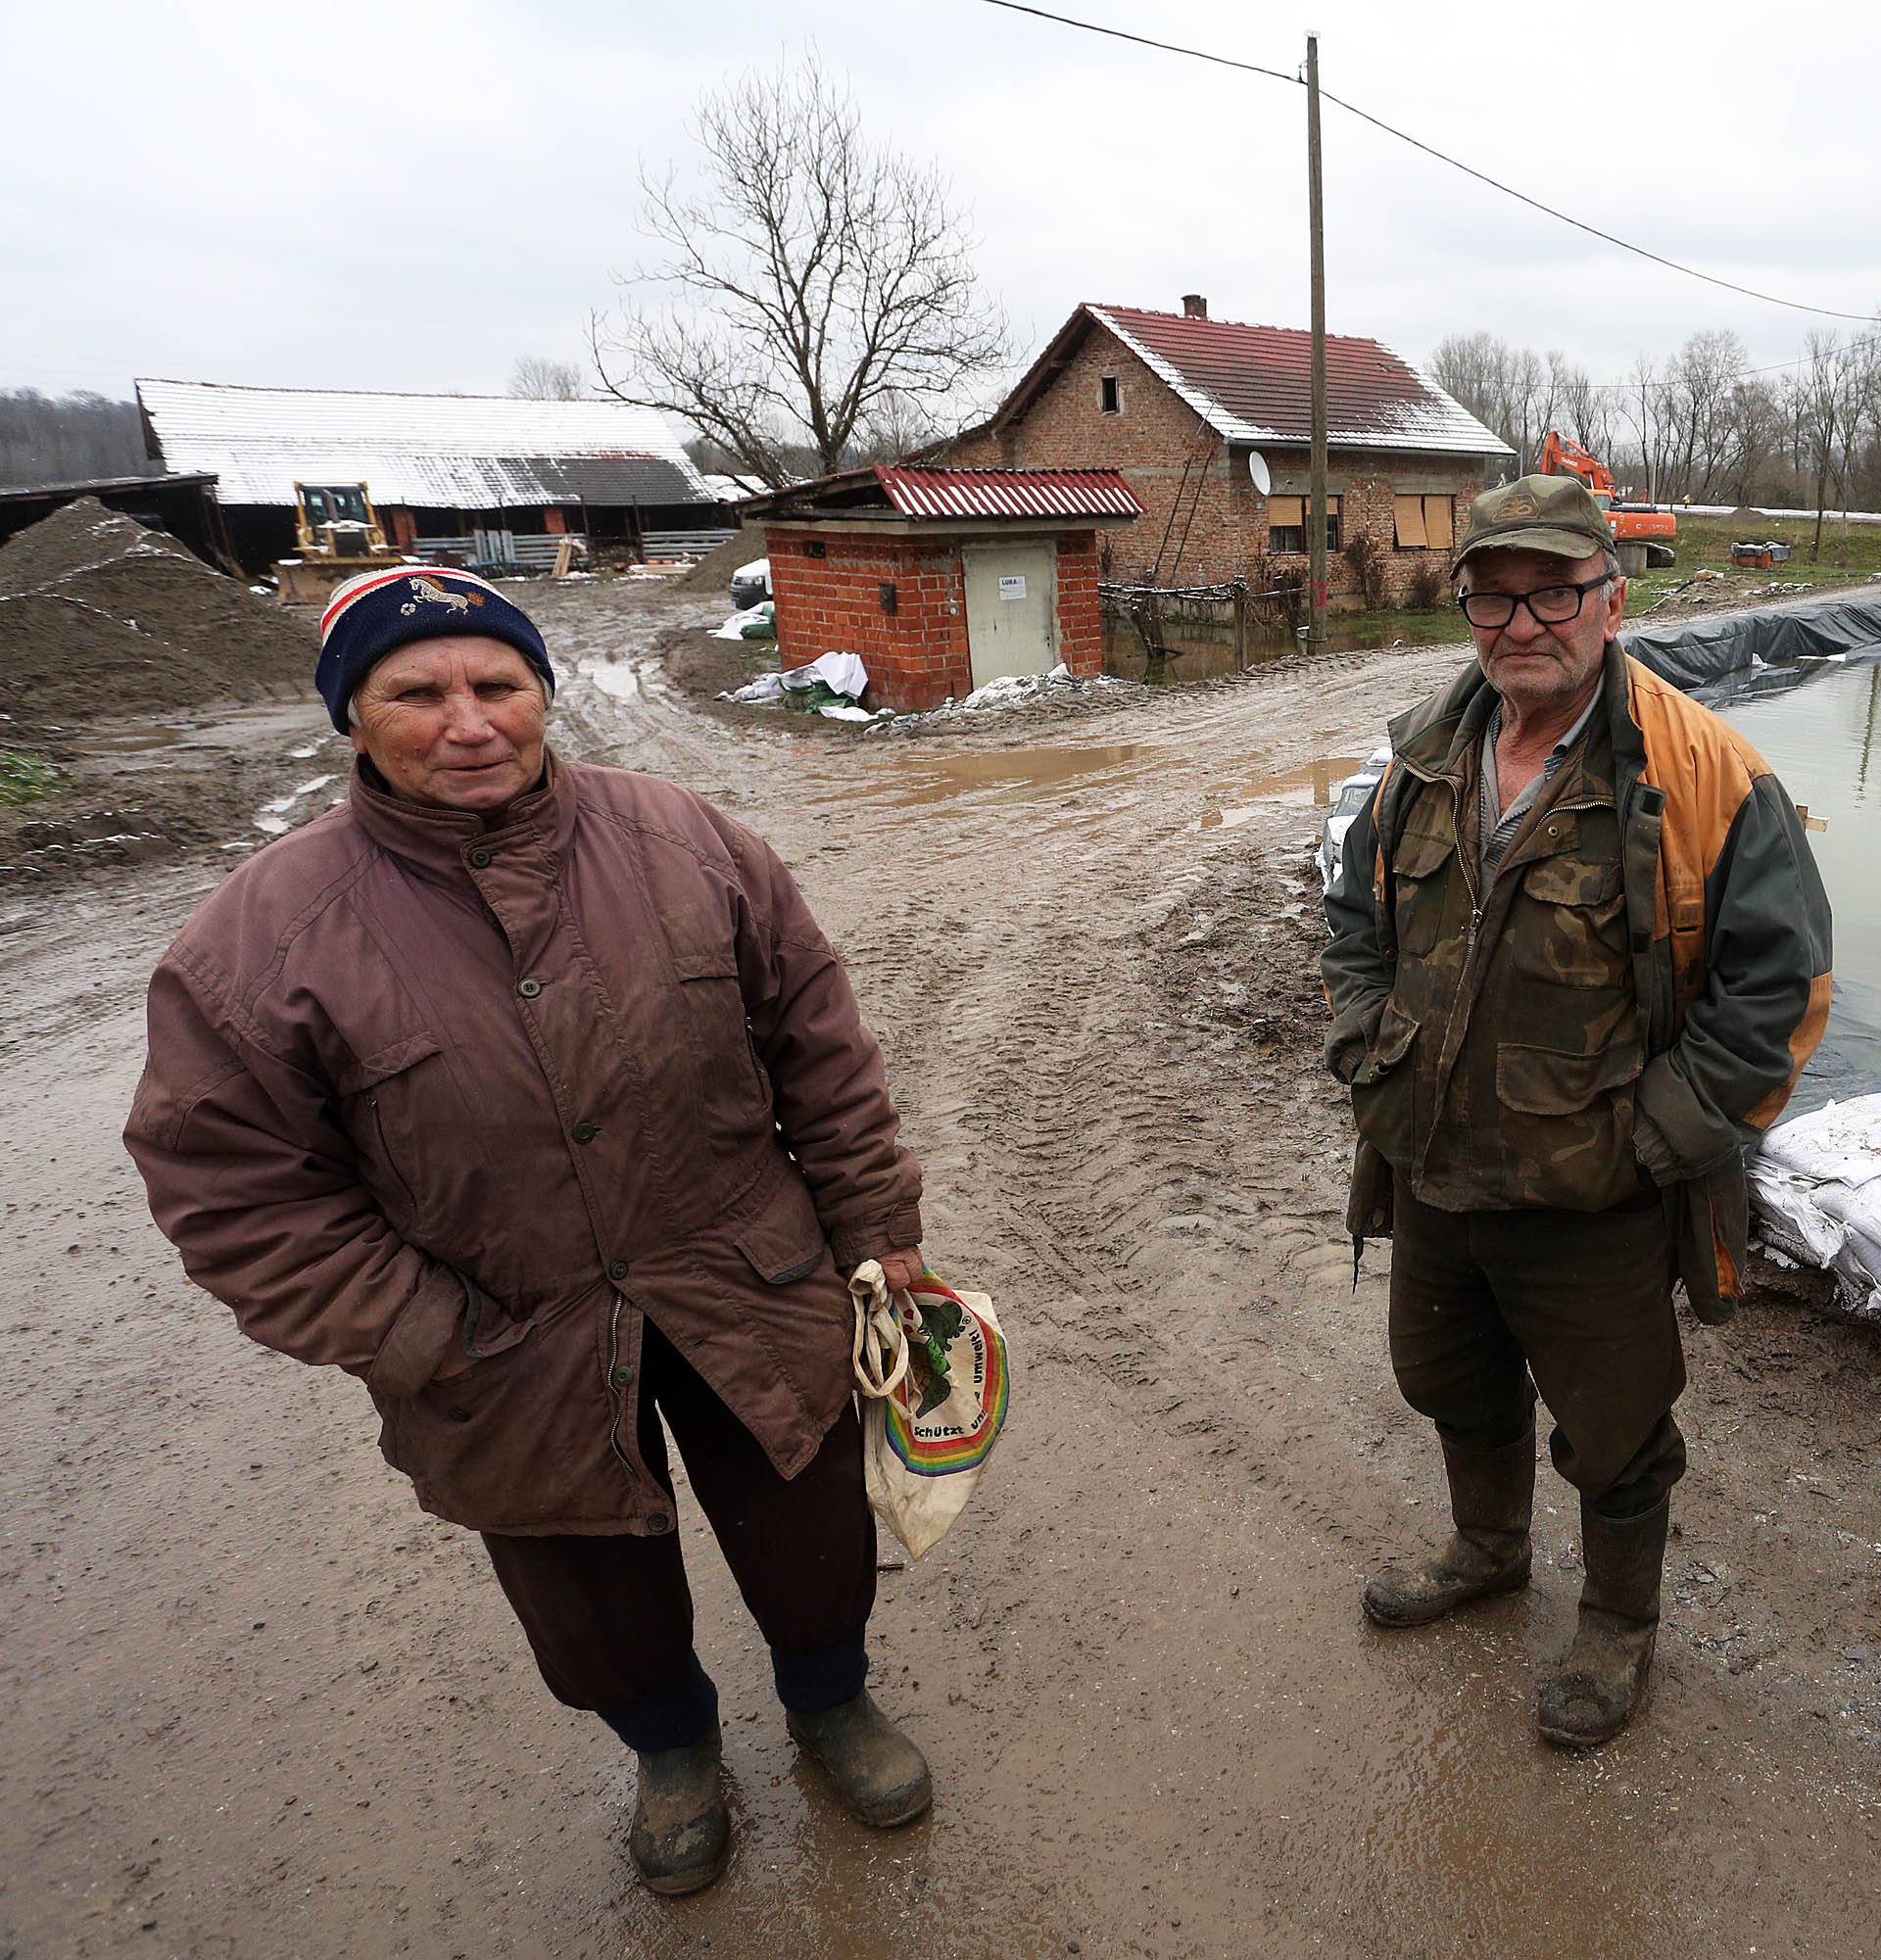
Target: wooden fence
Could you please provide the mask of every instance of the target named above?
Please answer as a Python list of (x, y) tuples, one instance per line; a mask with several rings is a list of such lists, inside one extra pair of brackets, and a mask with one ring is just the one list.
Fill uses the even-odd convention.
[(1257, 588), (1245, 579), (1213, 585), (1185, 587), (1161, 587), (1144, 584), (1104, 582), (1099, 585), (1100, 609), (1107, 619), (1125, 622), (1136, 633), (1150, 661), (1162, 661), (1186, 651), (1181, 641), (1232, 639), (1236, 671), (1247, 668), (1250, 643), (1257, 639), (1270, 645), (1276, 637), (1298, 632), (1304, 585), (1298, 582)]

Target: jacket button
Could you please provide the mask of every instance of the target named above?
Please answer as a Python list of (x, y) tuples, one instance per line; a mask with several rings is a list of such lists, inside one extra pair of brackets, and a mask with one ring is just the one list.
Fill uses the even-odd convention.
[(670, 1529), (671, 1521), (667, 1514), (660, 1512), (653, 1512), (647, 1518), (648, 1532), (654, 1534), (662, 1534)]
[(520, 980), (517, 984), (516, 991), (521, 997), (532, 1000), (538, 997), (543, 990), (543, 982), (532, 977)]
[(573, 1125), (571, 1132), (574, 1141), (581, 1144), (591, 1142), (599, 1133), (599, 1126), (593, 1123), (584, 1121)]
[(610, 1373), (610, 1381), (615, 1387), (625, 1388), (631, 1385), (634, 1378), (634, 1370), (630, 1365), (622, 1364), (614, 1367)]
[(623, 1279), (628, 1275), (629, 1266), (626, 1261), (617, 1259), (610, 1262), (606, 1268), (607, 1276), (612, 1279), (619, 1280)]
[(478, 846), (470, 849), (467, 854), (468, 863), (474, 868), (485, 868), (491, 863), (495, 854), (488, 847)]

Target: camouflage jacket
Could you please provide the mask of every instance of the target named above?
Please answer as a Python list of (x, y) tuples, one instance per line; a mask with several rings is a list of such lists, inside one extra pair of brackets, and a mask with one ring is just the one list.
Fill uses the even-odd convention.
[(1665, 1190), (1678, 1226), (1680, 1274), (1700, 1315), (1722, 1319), (1735, 1308), (1748, 1222), (1741, 1151), (1777, 1117), (1826, 1022), (1830, 993), (1830, 910), (1796, 812), (1764, 761), (1727, 725), (1625, 656), (1610, 644), (1602, 683), (1603, 709), (1517, 837), (1485, 893), (1476, 854), (1474, 799), (1479, 737), (1494, 699), (1474, 663), (1438, 695), (1391, 724), (1393, 758), (1369, 808), (1353, 822), (1326, 908), (1333, 937), (1322, 964), (1333, 1019), (1326, 1063), (1352, 1089), (1361, 1137), (1348, 1220), (1356, 1236), (1388, 1231), (1390, 1168), (1425, 1202), (1452, 1211), (1534, 1205), (1597, 1211), (1637, 1190), (1643, 1173)]

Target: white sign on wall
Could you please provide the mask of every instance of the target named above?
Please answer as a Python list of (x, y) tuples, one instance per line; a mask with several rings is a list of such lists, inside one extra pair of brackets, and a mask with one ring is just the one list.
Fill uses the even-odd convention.
[(998, 577), (998, 596), (1001, 601), (1025, 600), (1027, 594), (1027, 578), (1023, 575), (1010, 575)]

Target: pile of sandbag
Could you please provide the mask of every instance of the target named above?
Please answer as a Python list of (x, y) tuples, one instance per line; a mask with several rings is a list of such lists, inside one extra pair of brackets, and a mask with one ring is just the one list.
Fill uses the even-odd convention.
[(1748, 1171), (1763, 1242), (1788, 1259), (1833, 1272), (1844, 1309), (1857, 1318), (1881, 1321), (1881, 1092), (1834, 1103), (1772, 1128)]

